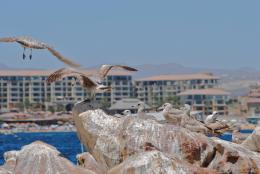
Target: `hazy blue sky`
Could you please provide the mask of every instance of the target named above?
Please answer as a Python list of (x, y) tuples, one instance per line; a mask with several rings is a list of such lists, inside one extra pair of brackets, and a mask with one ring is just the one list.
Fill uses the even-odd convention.
[[(48, 0), (40, 1), (30, 0), (22, 1), (9, 0), (0, 2), (0, 37), (22, 35), (29, 35), (51, 44), (64, 55), (73, 59), (77, 62), (81, 62), (85, 66), (91, 66), (103, 63), (125, 63), (133, 65), (152, 63), (153, 64), (169, 63), (169, 62), (182, 64), (187, 66), (202, 67), (228, 68), (248, 66), (260, 69), (260, 0), (180, 0), (176, 1), (172, 0), (91, 0), (63, 1)], [(46, 51), (35, 51), (33, 61), (22, 61), (22, 49), (16, 44), (0, 43), (0, 62), (13, 67), (48, 68), (62, 67), (63, 65)]]

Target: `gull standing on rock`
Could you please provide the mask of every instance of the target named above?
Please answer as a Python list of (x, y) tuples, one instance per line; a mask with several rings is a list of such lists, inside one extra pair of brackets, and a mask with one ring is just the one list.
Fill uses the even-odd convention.
[(121, 114), (117, 114), (113, 115), (114, 117), (121, 118), (123, 117), (132, 116), (131, 111), (129, 110), (124, 110)]
[(131, 106), (136, 108), (137, 106), (137, 117), (143, 119), (150, 119), (158, 121), (157, 120), (153, 115), (146, 114), (145, 111), (145, 103), (143, 102), (138, 102), (136, 106)]
[(212, 114), (207, 116), (205, 120), (205, 124), (215, 123), (217, 120), (217, 118), (219, 115), (217, 111), (214, 111)]
[(166, 103), (161, 107), (157, 109), (163, 109), (163, 115), (168, 123), (175, 124), (173, 125), (178, 125), (185, 128), (189, 129), (191, 131), (195, 132), (199, 132), (203, 133), (207, 132), (207, 128), (200, 122), (193, 118), (188, 115), (190, 112), (190, 105), (184, 105), (184, 106), (181, 110), (175, 109), (173, 107), (170, 103)]
[(184, 104), (184, 107), (180, 108), (186, 115), (190, 116), (191, 108), (192, 107), (188, 104)]
[(72, 67), (77, 67), (81, 66), (69, 60), (64, 57), (52, 47), (45, 43), (38, 41), (37, 40), (27, 36), (19, 36), (17, 37), (12, 37), (0, 38), (0, 42), (16, 42), (20, 44), (24, 49), (23, 54), (23, 59), (27, 58), (26, 57), (25, 52), (27, 48), (31, 50), (29, 57), (31, 61), (32, 58), (32, 50), (35, 49), (46, 49), (50, 52), (61, 61), (66, 64)]
[(220, 116), (218, 112), (216, 111), (215, 110), (212, 114), (207, 116), (205, 120), (205, 126), (210, 129), (211, 129), (213, 134), (218, 133), (216, 134), (221, 134), (228, 130), (230, 130), (230, 126), (226, 123), (222, 121), (216, 119)]
[(125, 116), (132, 116), (132, 114), (130, 110), (125, 110), (121, 113)]
[(111, 91), (111, 87), (102, 85), (91, 79), (89, 77), (82, 73), (77, 71), (70, 68), (63, 68), (61, 69), (60, 69), (50, 75), (47, 80), (47, 83), (51, 83), (62, 79), (65, 77), (70, 76), (72, 76), (79, 81), (82, 87), (85, 88), (90, 91), (91, 95), (91, 99), (93, 99), (94, 98), (96, 93), (101, 93), (109, 91)]
[(163, 113), (162, 111), (164, 118), (165, 116), (165, 120), (169, 123), (176, 124), (180, 124), (181, 122), (182, 116), (184, 113), (184, 111), (182, 110), (174, 109), (172, 105), (173, 104), (167, 103), (163, 104), (160, 108), (159, 106), (158, 110), (163, 110)]

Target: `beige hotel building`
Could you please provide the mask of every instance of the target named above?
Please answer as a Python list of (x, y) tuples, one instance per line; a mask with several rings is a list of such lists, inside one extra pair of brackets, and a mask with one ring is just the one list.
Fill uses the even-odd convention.
[[(86, 90), (81, 88), (81, 87), (78, 83), (74, 86), (71, 85), (74, 80), (72, 77), (68, 77), (54, 83), (50, 84), (46, 82), (47, 77), (54, 71), (46, 70), (0, 70), (0, 110), (5, 109), (9, 110), (12, 109), (17, 108), (18, 105), (23, 104), (27, 101), (31, 104), (45, 104), (43, 105), (64, 104), (75, 103), (76, 101), (80, 101), (84, 99), (90, 95)], [(129, 98), (133, 97), (132, 75), (128, 72), (122, 71), (112, 71), (106, 78), (103, 83), (106, 85), (113, 87), (112, 92), (100, 94), (96, 94), (96, 99), (101, 102), (104, 101), (109, 105), (116, 100), (119, 100), (123, 98)], [(93, 74), (95, 70), (90, 70), (86, 71), (83, 71), (83, 73), (88, 74)]]
[(164, 75), (156, 76), (140, 79), (135, 81), (136, 93), (137, 98), (143, 101), (151, 106), (157, 106), (163, 103), (169, 101), (173, 97), (179, 97), (180, 104), (188, 103), (192, 106), (193, 111), (201, 111), (205, 114), (209, 114), (214, 110), (219, 111), (221, 114), (226, 115), (228, 114), (226, 102), (229, 100), (228, 93), (218, 88), (219, 78), (210, 73), (200, 73), (196, 74), (191, 74), (169, 75)]

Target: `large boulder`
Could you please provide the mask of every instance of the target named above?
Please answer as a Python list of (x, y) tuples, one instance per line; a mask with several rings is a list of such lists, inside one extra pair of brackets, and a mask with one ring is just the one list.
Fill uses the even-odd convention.
[(122, 163), (112, 168), (108, 173), (109, 174), (182, 174), (213, 174), (217, 172), (214, 170), (202, 168), (197, 166), (191, 165), (178, 159), (166, 157), (163, 153), (156, 150), (151, 150), (153, 151), (148, 151), (133, 155), (124, 160)]
[(260, 152), (260, 127), (256, 127), (252, 134), (247, 137), (242, 143), (242, 147), (243, 145), (244, 147), (249, 149), (253, 151)]
[(147, 119), (147, 120), (129, 116), (120, 119), (107, 115), (103, 111), (98, 109), (99, 110), (90, 110), (78, 115), (74, 115), (77, 131), (82, 142), (97, 161), (100, 164), (104, 165), (105, 168), (109, 169), (121, 163), (125, 159), (133, 154), (143, 151), (146, 144), (150, 143), (160, 151), (174, 157), (177, 155), (193, 164), (203, 165), (208, 158), (213, 155), (214, 147), (209, 142), (208, 138), (201, 134), (195, 133), (181, 127), (167, 124), (161, 124), (153, 120)]
[[(168, 160), (175, 164), (177, 158), (183, 165), (188, 164), (197, 167), (215, 170), (218, 172), (228, 171), (235, 172), (237, 171), (258, 172), (260, 165), (260, 154), (251, 151), (240, 145), (219, 140), (220, 139), (209, 138), (202, 134), (191, 131), (181, 125), (162, 124), (150, 119), (141, 119), (137, 117), (128, 116), (121, 118), (117, 118), (107, 114), (99, 109), (88, 110), (81, 113), (86, 103), (78, 103), (74, 108), (73, 115), (77, 129), (78, 134), (82, 142), (100, 165), (108, 171), (112, 172), (117, 171), (123, 173), (127, 170), (123, 168), (131, 168), (131, 164), (134, 164), (136, 159), (142, 161), (142, 155), (148, 156), (146, 163), (150, 165), (150, 168), (156, 169), (156, 164), (152, 162), (154, 157), (149, 153), (143, 153), (148, 149), (156, 150), (159, 155), (157, 159), (158, 164), (164, 163)], [(139, 168), (143, 169), (141, 164), (136, 167), (137, 170)], [(220, 167), (220, 166), (226, 164), (224, 169)], [(148, 167), (143, 170), (149, 172)], [(234, 168), (240, 168), (237, 170)]]
[(260, 173), (260, 154), (252, 151), (243, 147), (241, 145), (226, 141), (218, 139), (219, 138), (211, 138), (214, 140), (215, 146), (216, 151), (215, 152), (214, 157), (208, 166), (208, 168), (214, 169), (221, 173), (235, 173), (233, 174), (240, 173), (250, 174), (253, 173)]
[(5, 153), (5, 158), (6, 162), (0, 169), (0, 174), (2, 169), (2, 171), (11, 174), (73, 174), (93, 174), (95, 173), (85, 169), (81, 168), (73, 164), (68, 160), (61, 155), (59, 151), (54, 147), (39, 141), (37, 141), (22, 147), (21, 151), (12, 151)]

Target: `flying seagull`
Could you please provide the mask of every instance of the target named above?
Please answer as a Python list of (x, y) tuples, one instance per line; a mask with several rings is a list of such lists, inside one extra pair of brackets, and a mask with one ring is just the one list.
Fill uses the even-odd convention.
[(0, 42), (16, 42), (20, 44), (24, 49), (23, 54), (23, 59), (27, 58), (26, 57), (25, 52), (27, 48), (31, 50), (29, 57), (31, 61), (32, 57), (32, 50), (35, 49), (46, 49), (50, 52), (61, 61), (68, 65), (72, 67), (78, 67), (81, 65), (76, 64), (73, 62), (65, 58), (58, 52), (52, 47), (47, 44), (36, 40), (30, 37), (26, 36), (19, 36), (17, 37), (12, 37), (0, 38)]
[(95, 81), (91, 79), (86, 75), (71, 68), (63, 68), (61, 69), (60, 69), (50, 75), (47, 80), (47, 83), (50, 83), (63, 79), (64, 77), (71, 76), (78, 80), (83, 88), (86, 88), (91, 94), (91, 99), (93, 99), (94, 98), (96, 93), (100, 93), (108, 91), (112, 90), (111, 89), (111, 87), (105, 86), (101, 84), (99, 84)]

